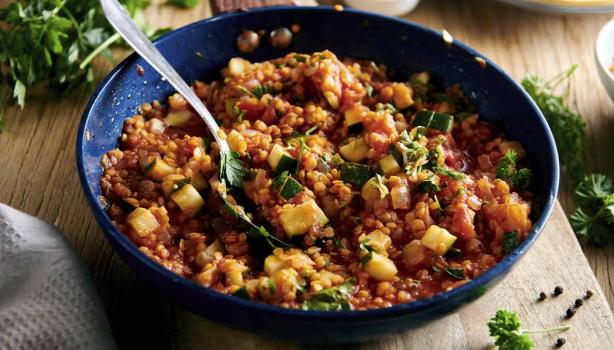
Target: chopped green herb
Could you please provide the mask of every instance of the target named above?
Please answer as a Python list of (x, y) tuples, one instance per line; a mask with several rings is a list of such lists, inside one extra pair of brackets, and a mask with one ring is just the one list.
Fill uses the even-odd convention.
[(366, 92), (367, 96), (372, 97), (373, 95), (374, 90), (372, 86), (368, 85), (367, 85), (365, 89), (366, 89)]
[(438, 182), (434, 176), (430, 176), (430, 177), (423, 181), (419, 183), (418, 183), (417, 187), (420, 192), (425, 193), (435, 193), (441, 191), (441, 189), (438, 183)]
[(251, 299), (249, 296), (249, 295), (245, 286), (243, 286), (232, 294), (233, 296), (249, 300)]
[(304, 63), (307, 61), (307, 55), (297, 54), (295, 54), (294, 57), (295, 60), (299, 62)]
[(592, 244), (599, 246), (605, 246), (611, 238), (614, 226), (614, 193), (612, 193), (612, 183), (605, 175), (599, 174), (593, 174), (585, 178), (578, 186), (574, 194), (574, 198), (578, 206), (575, 212), (571, 215), (570, 220), (571, 225), (578, 237)]
[(534, 344), (532, 340), (529, 336), (530, 333), (543, 333), (560, 332), (568, 330), (571, 326), (567, 325), (543, 330), (526, 330), (521, 328), (522, 326), (518, 313), (505, 310), (498, 310), (493, 318), (492, 317), (488, 324), (489, 332), (495, 341), (495, 345), (501, 350), (528, 350), (532, 349)]
[(505, 153), (500, 160), (495, 172), (496, 177), (506, 181), (514, 188), (521, 190), (529, 189), (532, 179), (532, 174), (531, 170), (526, 168), (516, 169), (517, 156), (515, 151), (511, 150)]
[(465, 175), (461, 172), (457, 171), (446, 166), (436, 165), (433, 169), (436, 173), (440, 175), (449, 177), (456, 180), (460, 180), (464, 179)]
[(246, 176), (247, 172), (243, 163), (240, 158), (239, 153), (232, 151), (231, 152), (223, 153), (220, 160), (220, 169), (219, 174), (220, 180), (224, 180), (231, 186), (240, 188), (242, 187), (243, 181)]
[(451, 276), (457, 279), (462, 280), (466, 279), (466, 274), (465, 270), (461, 267), (453, 267), (447, 266), (445, 269), (446, 273)]
[(266, 84), (264, 85), (255, 87), (252, 92), (252, 93), (255, 97), (259, 99), (266, 94), (273, 95), (275, 95), (275, 89), (270, 85)]
[(373, 255), (373, 250), (370, 246), (369, 244), (371, 240), (369, 239), (371, 238), (364, 238), (364, 239), (360, 241), (359, 248), (361, 252), (362, 256), (361, 255), (360, 261), (363, 265), (367, 263), (372, 259)]
[(351, 305), (349, 302), (349, 296), (353, 293), (356, 283), (354, 279), (349, 279), (342, 284), (316, 292), (308, 296), (303, 304), (302, 309), (305, 310), (330, 311), (347, 311), (352, 309)]
[(268, 284), (269, 290), (271, 294), (275, 294), (276, 292), (276, 287), (274, 283), (271, 279), (268, 279)]
[(518, 246), (519, 242), (519, 238), (518, 231), (510, 231), (504, 233), (502, 239), (502, 246), (503, 250), (507, 255), (511, 252)]
[(385, 184), (385, 177), (379, 174), (375, 174), (375, 182), (374, 186), (375, 188), (378, 192), (380, 196), (380, 199), (384, 199), (389, 193), (389, 191), (386, 185)]

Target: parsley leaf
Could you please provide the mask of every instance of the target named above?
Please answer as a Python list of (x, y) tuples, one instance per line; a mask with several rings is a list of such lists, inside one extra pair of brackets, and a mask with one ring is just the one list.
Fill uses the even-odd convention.
[(219, 174), (220, 180), (225, 180), (231, 186), (241, 188), (247, 173), (244, 164), (241, 160), (237, 152), (231, 151), (232, 152), (222, 153), (220, 161), (220, 170)]
[[(110, 58), (109, 46), (118, 42), (120, 35), (115, 33), (106, 20), (97, 0), (62, 1), (58, 0), (31, 0), (13, 2), (0, 10), (0, 22), (4, 23), (0, 30), (0, 88), (8, 87), (12, 98), (11, 102), (24, 109), (29, 87), (46, 81), (51, 89), (61, 93), (60, 98), (83, 84), (93, 87), (94, 79), (92, 60), (100, 54)], [(140, 23), (145, 26), (141, 11), (149, 5), (148, 0), (120, 0), (134, 19), (141, 18)]]
[(521, 320), (516, 312), (505, 310), (498, 310), (493, 318), (491, 318), (488, 324), (489, 332), (495, 341), (495, 344), (499, 350), (529, 350), (533, 348), (534, 343), (528, 334), (533, 333), (541, 333), (560, 332), (568, 330), (571, 326), (567, 325), (549, 329), (541, 330), (526, 330), (521, 328), (522, 326)]
[(503, 233), (502, 244), (503, 251), (507, 254), (508, 254), (512, 251), (518, 246), (519, 242), (518, 231), (511, 231)]
[(460, 180), (464, 179), (465, 175), (461, 172), (457, 171), (446, 166), (438, 165), (433, 168), (434, 172), (440, 175), (449, 177), (455, 180)]
[(385, 177), (379, 174), (376, 174), (375, 179), (374, 186), (376, 190), (377, 190), (380, 196), (380, 199), (384, 199), (389, 193), (389, 191), (385, 183), (386, 180)]
[[(544, 115), (554, 136), (561, 163), (565, 168), (574, 185), (578, 183), (583, 179), (585, 172), (585, 165), (582, 159), (582, 153), (584, 146), (584, 140), (586, 124), (580, 116), (569, 108), (565, 100), (569, 94), (571, 81), (571, 77), (578, 67), (577, 65), (573, 65), (567, 70), (552, 79), (547, 81), (535, 75), (529, 75), (522, 80), (522, 86), (536, 103)], [(562, 94), (557, 94), (557, 88), (562, 84), (565, 86)]]
[(516, 169), (517, 155), (515, 151), (511, 150), (505, 153), (500, 160), (495, 172), (496, 177), (506, 181), (513, 187), (520, 190), (525, 190), (530, 186), (532, 179), (532, 174), (531, 170), (526, 168)]
[(354, 291), (356, 283), (354, 279), (349, 279), (341, 284), (330, 288), (324, 289), (318, 292), (312, 294), (307, 297), (302, 306), (302, 310), (333, 311), (344, 311), (351, 310), (351, 305), (349, 302), (349, 297)]
[(612, 182), (605, 175), (599, 174), (594, 174), (584, 178), (584, 180), (579, 184), (574, 193), (574, 199), (578, 205), (577, 209), (570, 217), (570, 222), (572, 227), (577, 235), (592, 244), (602, 246), (606, 244), (611, 236), (612, 229), (614, 225), (614, 195), (612, 192)]

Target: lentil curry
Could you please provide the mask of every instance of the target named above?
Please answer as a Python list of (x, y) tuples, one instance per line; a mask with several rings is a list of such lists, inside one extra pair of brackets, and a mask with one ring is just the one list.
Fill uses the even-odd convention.
[[(103, 158), (102, 192), (112, 221), (149, 257), (169, 270), (219, 292), (285, 307), (312, 310), (360, 310), (410, 302), (458, 287), (492, 268), (531, 231), (531, 170), (516, 168), (526, 157), (521, 143), (509, 141), (490, 124), (481, 120), (459, 86), (443, 88), (426, 72), (416, 73), (405, 81), (393, 81), (384, 66), (368, 62), (339, 59), (330, 51), (311, 54), (294, 54), (261, 63), (252, 63), (240, 58), (232, 58), (219, 81), (194, 83), (193, 89), (220, 122), (233, 154), (234, 188), (219, 176), (220, 155), (216, 142), (211, 142), (204, 124), (179, 93), (169, 96), (167, 104), (143, 103), (138, 114), (126, 120), (118, 149), (111, 150)], [(244, 225), (252, 219), (264, 226)], [(227, 195), (218, 194), (227, 187)]]

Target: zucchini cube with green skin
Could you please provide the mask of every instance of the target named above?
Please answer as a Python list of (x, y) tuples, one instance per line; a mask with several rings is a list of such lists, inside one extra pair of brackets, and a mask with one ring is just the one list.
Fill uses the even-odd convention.
[(281, 259), (275, 255), (271, 255), (267, 256), (264, 261), (264, 272), (269, 276), (271, 276), (276, 272), (280, 270), (286, 266), (286, 263)]
[(350, 134), (356, 134), (361, 132), (363, 128), (362, 123), (364, 112), (360, 105), (356, 104), (344, 112), (344, 125), (347, 127)]
[(325, 226), (329, 221), (325, 214), (312, 198), (304, 203), (287, 209), (282, 209), (280, 216), (280, 222), (286, 234), (289, 238), (307, 233), (313, 225), (317, 222), (322, 226)]
[(360, 162), (366, 158), (369, 150), (369, 146), (362, 137), (356, 137), (358, 138), (353, 138), (346, 144), (340, 147), (339, 151), (343, 158), (351, 162)]
[(373, 177), (374, 173), (370, 166), (364, 164), (360, 164), (347, 162), (340, 165), (340, 179), (344, 182), (352, 184), (359, 186), (363, 186), (369, 179)]
[(381, 281), (389, 281), (393, 279), (397, 274), (398, 270), (394, 262), (387, 257), (378, 253), (372, 252), (371, 257), (363, 266), (363, 270), (368, 273), (370, 277), (376, 280)]
[(190, 184), (185, 184), (174, 192), (170, 194), (171, 199), (173, 200), (182, 211), (191, 217), (197, 214), (201, 210), (205, 203), (203, 199), (197, 190)]
[(284, 171), (284, 172), (275, 178), (273, 182), (273, 186), (284, 199), (292, 199), (295, 195), (303, 190), (303, 186), (299, 182), (289, 175), (288, 171)]
[(277, 173), (282, 173), (283, 171), (295, 169), (296, 167), (296, 159), (292, 158), (284, 147), (278, 144), (275, 144), (269, 154), (267, 161), (273, 170)]
[(150, 210), (140, 207), (133, 210), (127, 217), (127, 222), (130, 226), (137, 234), (138, 236), (143, 237), (147, 236), (155, 231), (160, 225), (156, 218)]
[(178, 127), (184, 126), (193, 116), (195, 114), (191, 110), (187, 109), (181, 109), (183, 110), (170, 111), (164, 120), (169, 126)]
[(175, 174), (176, 170), (175, 168), (171, 166), (162, 159), (150, 156), (151, 157), (146, 157), (140, 158), (139, 162), (141, 167), (143, 171), (146, 176), (157, 181), (162, 181), (167, 175)]
[(449, 233), (447, 230), (436, 225), (431, 225), (426, 231), (424, 235), (421, 240), (421, 245), (422, 245), (432, 250), (436, 253), (441, 256), (445, 255), (446, 253), (452, 246), (457, 239), (457, 237)]
[(401, 172), (401, 168), (392, 154), (390, 154), (386, 156), (379, 160), (379, 168), (381, 171), (385, 176), (389, 176), (394, 175)]

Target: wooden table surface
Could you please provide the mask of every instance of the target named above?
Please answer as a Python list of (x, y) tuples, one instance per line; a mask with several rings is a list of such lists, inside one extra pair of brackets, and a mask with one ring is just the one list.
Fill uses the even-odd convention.
[[(81, 254), (88, 265), (112, 322), (123, 326), (114, 328), (119, 344), (124, 346), (142, 319), (156, 320), (173, 317), (177, 310), (154, 290), (135, 276), (113, 252), (94, 220), (82, 194), (75, 164), (75, 138), (78, 122), (90, 93), (82, 89), (60, 103), (54, 94), (41, 87), (28, 100), (26, 109), (22, 112), (13, 107), (5, 109), (5, 131), (0, 137), (0, 201), (57, 225)], [(572, 88), (571, 101), (587, 121), (589, 131), (585, 156), (591, 170), (603, 172), (614, 178), (614, 166), (609, 151), (614, 145), (614, 106), (599, 83), (593, 56), (593, 42), (600, 28), (611, 16), (605, 15), (578, 16), (537, 14), (489, 1), (424, 0), (407, 18), (436, 29), (446, 29), (456, 38), (465, 42), (493, 60), (518, 80), (528, 72), (534, 72), (548, 78), (576, 62), (580, 65)], [(614, 243), (605, 248), (582, 247), (611, 307), (614, 306)], [(163, 0), (157, 0), (146, 14), (150, 22), (158, 26), (177, 26), (210, 16), (209, 3), (205, 1), (195, 10), (177, 10), (161, 4)], [(166, 323), (147, 322), (147, 332), (141, 335), (142, 344), (163, 345), (157, 340), (170, 338), (169, 334), (181, 334), (181, 323), (176, 323), (170, 327)], [(572, 210), (567, 182), (563, 179), (559, 199), (566, 212)], [(103, 63), (99, 65), (99, 75), (103, 75), (111, 66)], [(567, 231), (568, 227), (564, 222), (553, 225)], [(560, 207), (556, 206), (557, 217), (562, 218)], [(0, 7), (10, 2), (1, 0)], [(475, 346), (479, 342), (468, 342)]]

